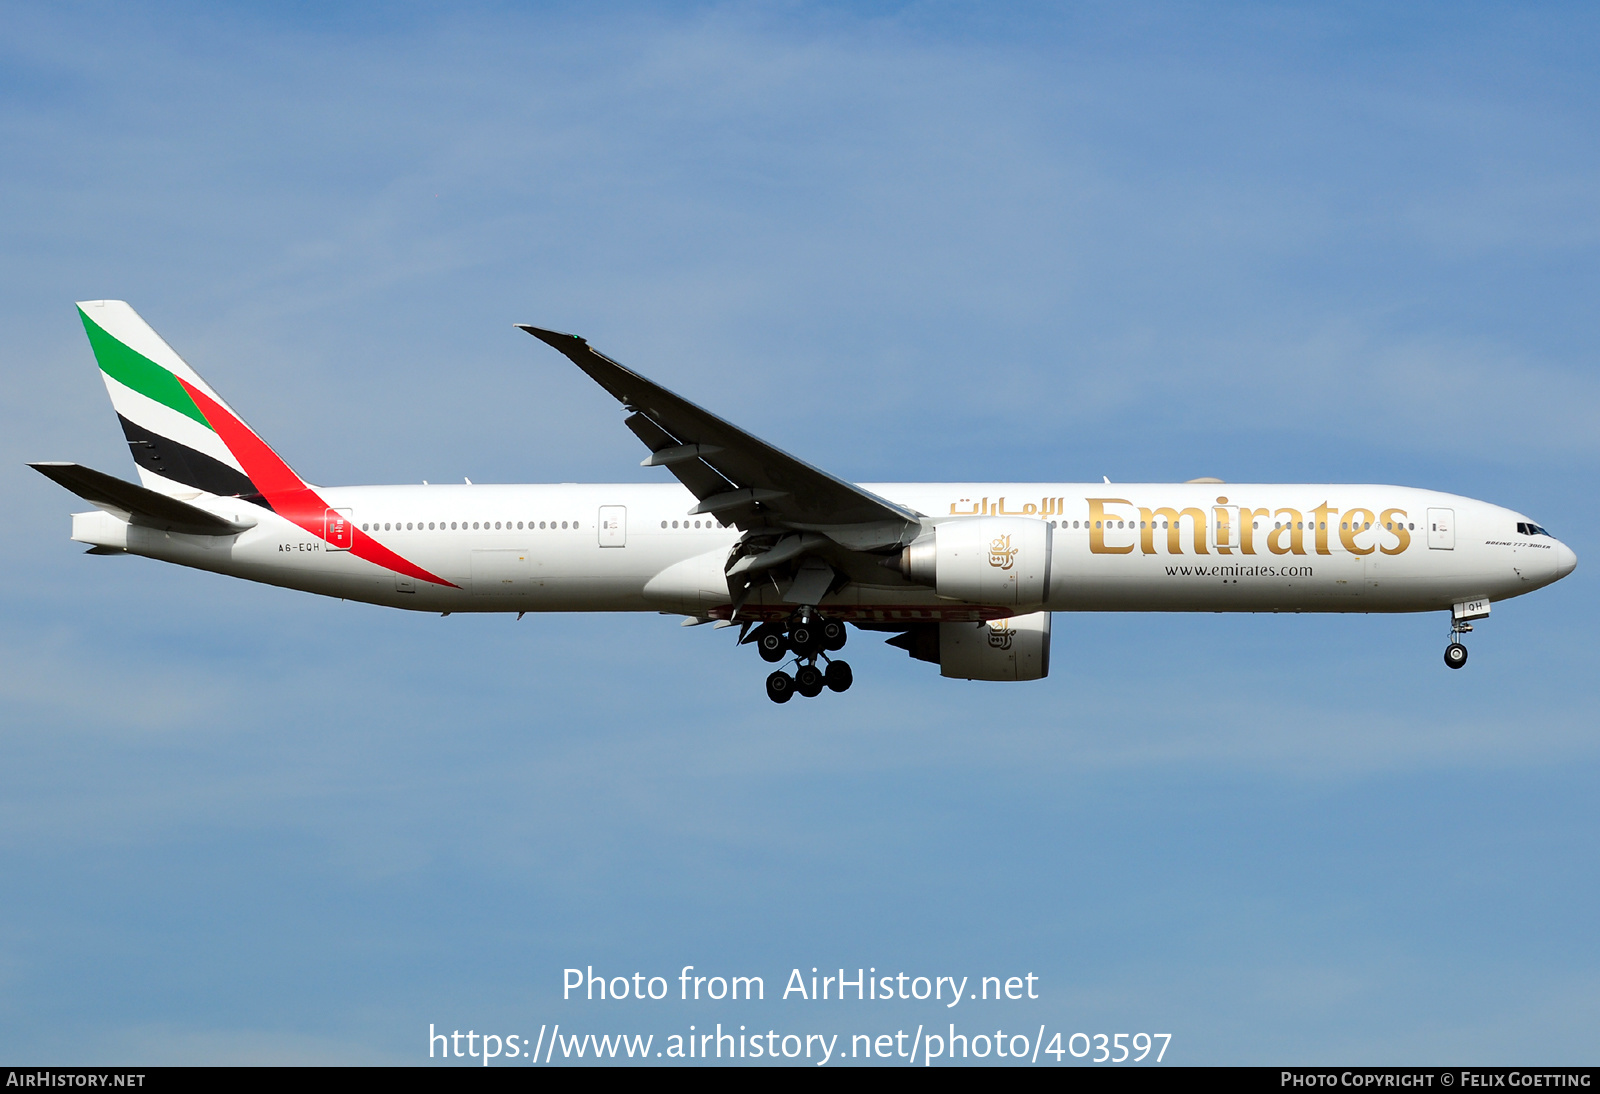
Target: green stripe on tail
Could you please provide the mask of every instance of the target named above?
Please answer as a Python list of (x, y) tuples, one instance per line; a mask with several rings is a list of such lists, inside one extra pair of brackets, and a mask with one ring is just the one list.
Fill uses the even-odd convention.
[(184, 414), (210, 429), (211, 425), (174, 375), (169, 371), (130, 348), (102, 329), (80, 308), (80, 315), (99, 366), (106, 374), (134, 391)]

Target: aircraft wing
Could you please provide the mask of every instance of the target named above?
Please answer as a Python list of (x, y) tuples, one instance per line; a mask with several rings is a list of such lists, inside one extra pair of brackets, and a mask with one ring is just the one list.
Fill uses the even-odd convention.
[(67, 462), (35, 462), (28, 465), (96, 506), (130, 522), (185, 534), (218, 536), (235, 534), (254, 526), (254, 522), (244, 523), (229, 520), (183, 501), (75, 463)]
[(624, 422), (652, 452), (643, 465), (667, 467), (700, 501), (689, 514), (710, 514), (745, 531), (784, 530), (819, 532), (851, 550), (883, 550), (908, 542), (920, 526), (919, 515), (796, 458), (643, 377), (591, 348), (582, 337), (519, 324), (521, 329), (560, 351), (633, 413)]

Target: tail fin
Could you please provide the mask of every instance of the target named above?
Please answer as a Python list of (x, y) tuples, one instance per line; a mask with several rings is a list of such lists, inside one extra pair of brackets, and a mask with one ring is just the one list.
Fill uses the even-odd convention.
[(305, 484), (125, 301), (92, 301), (77, 304), (84, 326), (144, 486), (167, 495), (183, 495), (199, 491), (242, 498), (272, 509), (274, 497), (304, 489)]

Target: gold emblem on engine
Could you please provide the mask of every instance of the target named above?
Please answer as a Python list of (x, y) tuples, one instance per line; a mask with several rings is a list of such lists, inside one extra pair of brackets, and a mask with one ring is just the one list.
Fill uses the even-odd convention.
[(1019, 549), (1011, 547), (1011, 534), (1006, 534), (992, 540), (989, 549), (989, 564), (993, 567), (1003, 570), (1010, 570), (1014, 564), (1014, 559)]
[(1009, 650), (1012, 644), (1012, 640), (1016, 633), (1015, 629), (1011, 628), (1001, 620), (990, 623), (988, 630), (988, 645), (992, 648), (999, 650)]

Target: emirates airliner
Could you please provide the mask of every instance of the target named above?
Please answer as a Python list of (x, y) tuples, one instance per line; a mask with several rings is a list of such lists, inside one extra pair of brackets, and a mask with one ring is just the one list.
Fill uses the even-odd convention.
[(427, 613), (653, 611), (729, 628), (775, 668), (765, 682), (775, 702), (850, 688), (852, 669), (837, 655), (852, 624), (963, 680), (1021, 681), (1047, 676), (1053, 611), (1448, 612), (1447, 666), (1459, 669), (1468, 658), (1463, 639), (1495, 602), (1549, 585), (1574, 570), (1575, 553), (1523, 513), (1464, 497), (1408, 487), (1362, 484), (1097, 483), (853, 484), (787, 454), (593, 350), (583, 338), (531, 326), (520, 328), (565, 356), (622, 404), (625, 424), (649, 451), (642, 465), (662, 468), (677, 481), (646, 484), (316, 486), (305, 482), (126, 302), (89, 300), (77, 307), (137, 468), (140, 485), (68, 461), (30, 464), (95, 507), (73, 515), (72, 536), (94, 555), (131, 554), (323, 595)]

